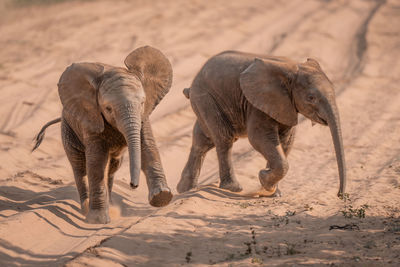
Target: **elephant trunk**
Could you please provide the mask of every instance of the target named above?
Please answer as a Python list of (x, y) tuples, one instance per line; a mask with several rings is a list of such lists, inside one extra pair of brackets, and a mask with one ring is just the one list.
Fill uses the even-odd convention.
[(139, 184), (139, 180), (141, 165), (141, 142), (140, 138), (141, 130), (141, 125), (140, 108), (133, 105), (129, 105), (129, 107), (124, 106), (124, 111), (122, 114), (122, 125), (121, 130), (124, 136), (128, 146), (129, 159), (130, 169), (130, 175), (131, 179), (130, 186), (133, 188), (137, 188)]
[(345, 158), (343, 146), (342, 136), (339, 115), (337, 107), (335, 103), (326, 103), (324, 106), (324, 112), (326, 116), (325, 117), (329, 126), (333, 141), (335, 150), (338, 167), (340, 182), (340, 186), (338, 194), (339, 197), (342, 197), (345, 192), (346, 184), (346, 171)]

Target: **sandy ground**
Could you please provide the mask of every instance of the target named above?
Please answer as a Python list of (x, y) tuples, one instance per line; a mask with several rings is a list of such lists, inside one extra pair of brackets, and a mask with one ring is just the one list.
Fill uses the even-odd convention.
[[(19, 6), (10, 6), (9, 1), (1, 0), (0, 9), (0, 266), (167, 266), (190, 265), (247, 266), (251, 265), (282, 266), (312, 265), (323, 266), (400, 266), (400, 89), (400, 2), (395, 0), (379, 1), (300, 1), (223, 1), (178, 0), (174, 1), (67, 1), (51, 5), (28, 5), (23, 0)], [(175, 189), (189, 152), (192, 128), (195, 118), (188, 101), (182, 94), (206, 59), (219, 52), (230, 49), (286, 56), (302, 62), (308, 57), (316, 58), (336, 86), (338, 104), (341, 116), (349, 181), (347, 202), (337, 198), (338, 176), (333, 146), (328, 127), (312, 126), (302, 118), (294, 148), (289, 156), (290, 172), (279, 185), (284, 195), (280, 198), (253, 198), (240, 196), (217, 188), (218, 167), (214, 150), (208, 154), (201, 173), (199, 189), (178, 196)], [(129, 176), (128, 163), (124, 163), (116, 178), (113, 194), (112, 222), (107, 225), (88, 225), (79, 212), (78, 198), (70, 167), (62, 147), (59, 125), (49, 128), (44, 142), (37, 152), (31, 154), (32, 139), (44, 123), (59, 116), (61, 108), (56, 85), (61, 72), (72, 62), (97, 61), (122, 66), (124, 57), (135, 48), (146, 44), (158, 47), (170, 60), (174, 69), (174, 82), (170, 92), (154, 112), (151, 118), (168, 181), (176, 194), (171, 204), (161, 209), (151, 207), (147, 201), (147, 188), (145, 183), (135, 191), (128, 187)], [(243, 139), (235, 144), (233, 157), (236, 173), (245, 190), (250, 191), (258, 187), (258, 171), (266, 165), (264, 159)]]

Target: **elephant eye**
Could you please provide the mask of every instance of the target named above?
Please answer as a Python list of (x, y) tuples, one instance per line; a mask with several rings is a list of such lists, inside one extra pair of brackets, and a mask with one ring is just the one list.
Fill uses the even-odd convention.
[(106, 110), (108, 113), (112, 113), (112, 109), (109, 105), (108, 107), (107, 105)]
[(308, 95), (307, 97), (307, 101), (311, 103), (314, 103), (316, 101), (316, 97), (313, 95)]

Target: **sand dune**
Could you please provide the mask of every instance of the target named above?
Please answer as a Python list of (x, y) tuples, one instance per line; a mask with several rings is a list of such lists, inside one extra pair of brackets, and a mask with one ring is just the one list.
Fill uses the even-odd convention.
[[(299, 1), (199, 1), (125, 1), (63, 1), (57, 4), (28, 4), (22, 0), (15, 6), (4, 0), (0, 5), (0, 115), (0, 266), (154, 266), (201, 265), (236, 266), (263, 265), (398, 266), (400, 262), (400, 212), (399, 208), (400, 172), (400, 93), (398, 86), (400, 79), (400, 3), (394, 0), (380, 1)], [(289, 157), (290, 171), (279, 185), (284, 195), (280, 198), (246, 197), (217, 188), (218, 166), (214, 150), (207, 155), (200, 178), (200, 189), (177, 195), (175, 188), (189, 153), (192, 129), (195, 118), (188, 101), (182, 94), (204, 62), (215, 53), (230, 49), (285, 56), (303, 62), (308, 57), (316, 58), (336, 86), (337, 101), (340, 111), (349, 179), (348, 186), (349, 199), (344, 201), (335, 197), (339, 183), (335, 157), (329, 129), (321, 126), (312, 127), (307, 119), (300, 120), (294, 147)], [(60, 116), (61, 106), (56, 87), (60, 74), (71, 62), (96, 61), (121, 66), (126, 55), (135, 48), (147, 44), (160, 48), (170, 60), (174, 69), (174, 81), (170, 92), (156, 109), (151, 118), (169, 185), (176, 195), (170, 205), (159, 210), (148, 205), (145, 182), (136, 191), (129, 188), (129, 172), (127, 161), (117, 173), (113, 194), (112, 223), (105, 225), (91, 225), (84, 222), (79, 210), (78, 198), (70, 167), (62, 147), (59, 125), (49, 127), (43, 145), (31, 155), (32, 139), (45, 122)], [(259, 189), (258, 171), (265, 166), (265, 160), (243, 139), (235, 143), (233, 156), (235, 171), (246, 193)]]

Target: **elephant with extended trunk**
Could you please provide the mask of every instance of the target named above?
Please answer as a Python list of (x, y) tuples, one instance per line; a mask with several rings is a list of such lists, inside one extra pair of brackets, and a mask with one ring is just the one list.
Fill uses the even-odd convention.
[(286, 58), (227, 51), (213, 57), (204, 65), (195, 78), (190, 88), (184, 90), (184, 94), (189, 98), (193, 109), (197, 116), (193, 132), (193, 142), (188, 161), (183, 171), (176, 190), (183, 192), (196, 187), (201, 166), (206, 152), (215, 146), (219, 163), (220, 187), (233, 191), (241, 191), (242, 189), (236, 178), (232, 167), (231, 156), (231, 150), (233, 143), (240, 137), (247, 136), (254, 149), (261, 153), (267, 161), (267, 167), (259, 172), (259, 180), (266, 191), (272, 196), (281, 194), (277, 186), (279, 181), (285, 176), (289, 168), (287, 157), (294, 140), (295, 130), (299, 112), (314, 122), (329, 126), (335, 148), (340, 180), (339, 196), (345, 192), (346, 180), (345, 162), (339, 117), (333, 85), (324, 73), (316, 60), (310, 59), (303, 63), (296, 63)]
[(59, 95), (63, 106), (62, 117), (49, 123), (44, 126), (38, 136), (35, 148), (39, 146), (42, 140), (45, 129), (51, 124), (61, 121), (63, 145), (72, 167), (81, 203), (82, 211), (88, 223), (106, 223), (110, 222), (108, 207), (113, 183), (114, 173), (120, 168), (123, 153), (128, 146), (131, 182), (131, 187), (136, 188), (139, 183), (140, 168), (146, 176), (149, 193), (150, 204), (157, 207), (167, 205), (172, 197), (171, 191), (168, 187), (149, 120), (150, 113), (169, 90), (172, 82), (172, 69), (169, 61), (159, 50), (146, 46), (134, 50), (125, 60), (126, 69), (98, 63), (75, 63), (68, 67), (62, 75), (58, 84)]

